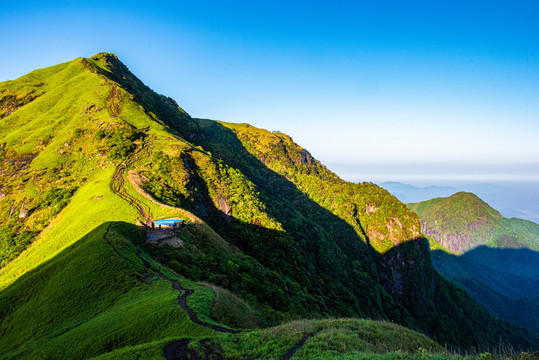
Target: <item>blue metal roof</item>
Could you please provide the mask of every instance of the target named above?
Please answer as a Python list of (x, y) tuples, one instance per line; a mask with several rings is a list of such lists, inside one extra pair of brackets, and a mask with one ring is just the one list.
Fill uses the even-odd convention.
[(176, 224), (183, 223), (183, 220), (154, 220), (154, 224), (157, 225), (172, 225)]

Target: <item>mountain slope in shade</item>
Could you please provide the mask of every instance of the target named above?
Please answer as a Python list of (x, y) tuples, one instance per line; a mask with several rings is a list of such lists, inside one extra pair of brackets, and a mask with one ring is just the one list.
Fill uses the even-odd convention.
[[(432, 264), (441, 274), (458, 284), (480, 303), (496, 315), (509, 321), (518, 323), (534, 331), (538, 330), (536, 320), (539, 316), (539, 253), (530, 249), (536, 249), (539, 237), (539, 225), (526, 220), (505, 218), (472, 193), (457, 193), (447, 198), (438, 198), (408, 206), (420, 215), (423, 231), (435, 240), (431, 242)], [(444, 246), (453, 251), (449, 253)], [(442, 245), (436, 250), (436, 244)]]
[[(432, 262), (437, 271), (463, 288), (476, 300), (494, 314), (509, 321), (522, 325), (533, 331), (539, 331), (539, 278), (533, 275), (537, 271), (538, 263), (535, 259), (539, 253), (524, 249), (492, 249), (484, 247), (480, 247), (460, 256), (456, 256), (441, 250), (432, 251)], [(487, 255), (492, 258), (508, 258), (514, 260), (518, 259), (511, 253), (517, 251), (524, 251), (534, 253), (533, 262), (525, 262), (526, 257), (530, 258), (529, 254), (523, 258), (518, 267), (495, 266), (496, 262), (481, 262), (477, 260), (477, 255), (473, 252), (481, 252), (481, 256)], [(516, 271), (523, 268), (525, 271)], [(511, 263), (510, 259), (507, 263)]]
[[(517, 271), (501, 266), (496, 266), (495, 263), (481, 262), (477, 261), (473, 253), (483, 247), (481, 247), (459, 256), (452, 255), (440, 250), (431, 252), (433, 263), (436, 269), (449, 278), (467, 278), (472, 277), (482, 282), (498, 292), (512, 298), (517, 298), (530, 295), (539, 296), (539, 277), (533, 275), (537, 270), (538, 265), (537, 261), (527, 262), (524, 259), (520, 262), (525, 271)], [(490, 249), (485, 247), (485, 253), (489, 254), (493, 257), (508, 257), (513, 249)], [(539, 254), (534, 252), (536, 258)]]
[[(171, 99), (157, 94), (142, 83), (113, 54), (99, 54), (89, 59), (80, 59), (31, 73), (19, 79), (0, 84), (0, 110), (1, 178), (0, 223), (2, 266), (0, 273), (0, 294), (29, 311), (50, 291), (36, 285), (32, 293), (17, 285), (29, 272), (41, 270), (74, 245), (85, 234), (107, 222), (149, 223), (153, 219), (181, 216), (187, 223), (175, 240), (161, 244), (137, 243), (138, 249), (183, 277), (220, 286), (247, 300), (249, 306), (259, 312), (263, 325), (300, 317), (354, 316), (386, 319), (398, 322), (461, 349), (479, 344), (494, 346), (501, 340), (517, 347), (536, 347), (538, 338), (523, 329), (493, 318), (464, 293), (434, 272), (426, 241), (421, 235), (417, 216), (386, 191), (371, 183), (353, 184), (341, 180), (285, 134), (273, 133), (244, 124), (233, 124), (192, 118)], [(60, 316), (49, 317), (51, 342), (78, 323), (68, 316), (69, 324)], [(13, 307), (4, 307), (0, 329), (3, 333), (22, 328)], [(78, 296), (58, 278), (52, 291), (58, 298)], [(111, 351), (127, 344), (121, 328), (107, 345)], [(54, 301), (49, 303), (54, 314), (62, 313)], [(12, 333), (32, 342), (33, 334)], [(198, 335), (175, 332), (174, 337)], [(126, 257), (137, 263), (136, 252)], [(108, 261), (108, 249), (100, 259)], [(105, 325), (100, 331), (110, 331)]]
[(408, 207), (417, 213), (421, 220), (421, 227), (424, 234), (434, 239), (449, 250), (460, 253), (470, 250), (480, 245), (503, 248), (528, 248), (534, 250), (539, 250), (539, 225), (530, 221), (512, 218), (506, 218), (472, 193), (460, 192), (446, 198), (438, 198), (417, 203), (408, 204)]
[(535, 332), (539, 332), (539, 296), (525, 296), (517, 298), (511, 298), (502, 293), (497, 292), (474, 278), (462, 278), (457, 280), (466, 290), (472, 297), (494, 314), (513, 323), (519, 324)]

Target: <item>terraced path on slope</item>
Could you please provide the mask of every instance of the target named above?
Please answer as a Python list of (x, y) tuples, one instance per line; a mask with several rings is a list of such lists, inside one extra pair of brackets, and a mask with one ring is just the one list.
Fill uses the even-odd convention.
[[(150, 144), (145, 141), (140, 148), (133, 153), (123, 162), (118, 165), (112, 177), (110, 185), (112, 192), (116, 194), (126, 201), (136, 209), (140, 216), (139, 220), (144, 224), (149, 225), (152, 220), (151, 210), (149, 206), (139, 201), (125, 190), (125, 171), (133, 167), (134, 163), (143, 159), (151, 156)], [(187, 304), (187, 298), (195, 292), (193, 290), (184, 288), (176, 281), (169, 278), (151, 266), (151, 264), (140, 256), (141, 250), (138, 249), (136, 254), (147, 269), (155, 273), (162, 279), (171, 283), (174, 289), (181, 293), (178, 297), (179, 306), (187, 313), (191, 321), (196, 324), (219, 332), (236, 334), (242, 331), (225, 328), (217, 325), (204, 323), (198, 318), (196, 314)], [(164, 346), (163, 351), (165, 358), (169, 360), (176, 359), (201, 359), (197, 352), (188, 348), (191, 339), (186, 338), (171, 342)], [(283, 357), (283, 360), (289, 360), (304, 344), (310, 336), (303, 339)], [(105, 237), (105, 241), (108, 233), (108, 228)]]
[(112, 191), (126, 201), (136, 209), (140, 216), (140, 222), (149, 226), (152, 219), (151, 210), (149, 206), (140, 202), (126, 191), (125, 186), (125, 173), (129, 168), (133, 167), (134, 163), (143, 159), (151, 156), (150, 144), (144, 141), (141, 147), (134, 152), (123, 162), (118, 165), (112, 177), (110, 187)]

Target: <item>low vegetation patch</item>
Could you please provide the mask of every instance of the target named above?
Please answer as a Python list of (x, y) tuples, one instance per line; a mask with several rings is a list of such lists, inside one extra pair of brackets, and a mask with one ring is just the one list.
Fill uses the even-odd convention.
[(249, 305), (242, 299), (225, 289), (211, 284), (202, 283), (212, 289), (215, 294), (215, 298), (211, 312), (211, 317), (220, 323), (236, 328), (251, 329), (260, 327), (260, 324), (257, 318), (257, 313), (254, 308)]

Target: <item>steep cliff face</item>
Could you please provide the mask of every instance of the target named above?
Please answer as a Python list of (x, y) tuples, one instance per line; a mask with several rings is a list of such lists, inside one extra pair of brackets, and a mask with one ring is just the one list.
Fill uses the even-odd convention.
[(438, 221), (435, 220), (433, 227), (429, 221), (421, 221), (421, 229), (424, 234), (434, 239), (448, 249), (454, 252), (461, 253), (468, 249), (472, 248), (474, 243), (470, 234), (468, 233), (461, 233), (458, 231), (447, 233), (442, 228), (438, 226)]
[[(402, 308), (401, 313), (402, 321), (409, 321), (416, 328), (428, 333), (433, 331), (425, 320), (433, 317), (438, 311), (435, 306), (435, 295), (436, 285), (435, 272), (432, 266), (426, 239), (419, 238), (396, 246), (380, 256), (379, 261), (379, 270), (381, 283), (386, 290)], [(442, 282), (439, 286), (445, 286)]]

